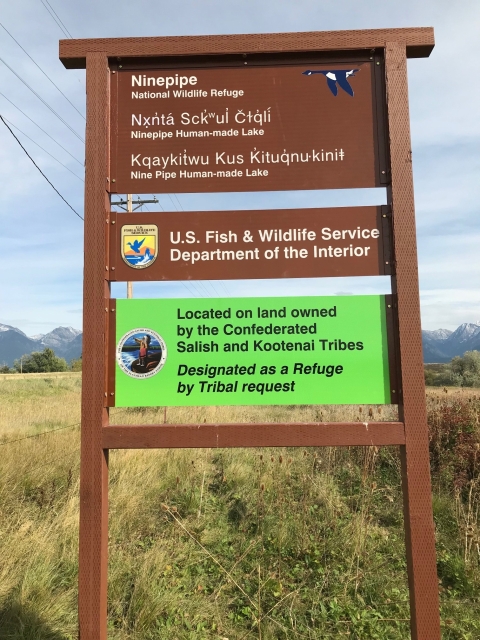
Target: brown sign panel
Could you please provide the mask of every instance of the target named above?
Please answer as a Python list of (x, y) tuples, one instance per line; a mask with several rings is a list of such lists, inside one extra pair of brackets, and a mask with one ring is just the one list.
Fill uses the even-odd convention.
[(377, 138), (376, 82), (374, 60), (325, 64), (311, 63), (270, 66), (123, 70), (119, 66), (111, 72), (112, 93), (110, 190), (119, 193), (173, 193), (355, 188), (374, 187), (380, 184), (386, 168)]
[(111, 214), (110, 279), (118, 281), (207, 280), (329, 277), (341, 276), (384, 275), (391, 273), (389, 220), (386, 207), (350, 207), (346, 208), (239, 211)]

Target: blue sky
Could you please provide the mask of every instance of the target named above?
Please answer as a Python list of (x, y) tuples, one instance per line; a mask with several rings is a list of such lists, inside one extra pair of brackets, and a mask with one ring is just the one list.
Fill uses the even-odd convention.
[[(81, 2), (50, 0), (51, 5), (74, 38), (275, 32), (425, 26), (435, 27), (436, 46), (430, 58), (409, 60), (409, 80), (423, 328), (456, 328), (460, 323), (480, 321), (479, 200), (480, 137), (478, 63), (480, 56), (480, 2), (463, 0), (454, 3), (443, 0), (354, 2), (337, 0), (236, 0), (126, 1), (89, 0)], [(0, 206), (3, 272), (0, 299), (0, 322), (16, 326), (30, 335), (48, 331), (62, 324), (81, 329), (83, 238), (83, 225), (34, 168), (5, 127), (0, 122)], [(0, 60), (0, 114), (23, 132), (13, 129), (36, 162), (75, 209), (83, 213), (83, 144)], [(58, 39), (65, 37), (40, 0), (23, 0), (3, 4), (0, 21), (58, 86), (81, 113), (85, 111), (85, 71), (66, 71), (58, 59)], [(160, 196), (164, 210), (194, 210), (275, 207), (303, 207), (385, 203), (383, 189), (351, 192), (294, 192), (267, 194), (231, 194)], [(235, 295), (280, 295), (388, 292), (389, 283), (387, 278), (255, 281), (229, 281), (222, 284), (196, 283), (198, 296)], [(0, 58), (16, 71), (83, 139), (85, 121), (0, 27)], [(189, 296), (182, 283), (161, 283), (152, 285), (135, 284), (135, 296)], [(62, 145), (64, 150), (6, 100), (8, 98)], [(124, 297), (125, 284), (114, 285), (112, 295)], [(46, 153), (61, 161), (75, 176)], [(43, 147), (42, 151), (25, 134)]]

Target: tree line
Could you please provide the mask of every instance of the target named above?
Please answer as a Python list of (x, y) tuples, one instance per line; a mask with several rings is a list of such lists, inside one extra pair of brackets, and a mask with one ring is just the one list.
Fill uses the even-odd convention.
[(467, 387), (480, 387), (480, 352), (476, 350), (465, 352), (464, 356), (457, 356), (452, 359), (450, 363), (440, 364), (425, 364), (425, 382), (427, 386), (444, 386)]
[(74, 359), (69, 363), (63, 358), (57, 356), (52, 348), (46, 347), (43, 351), (33, 352), (29, 354), (25, 354), (21, 358), (14, 360), (12, 369), (7, 365), (0, 366), (0, 373), (44, 373), (57, 372), (82, 371), (82, 358)]
[[(455, 356), (450, 363), (440, 364), (425, 364), (425, 385), (432, 386), (480, 387), (480, 351), (466, 351), (463, 356)], [(7, 365), (0, 366), (0, 373), (38, 373), (82, 371), (82, 358), (74, 359), (69, 363), (63, 358), (57, 356), (52, 348), (47, 347), (41, 352), (35, 352), (23, 355), (20, 359), (15, 360), (12, 369)]]

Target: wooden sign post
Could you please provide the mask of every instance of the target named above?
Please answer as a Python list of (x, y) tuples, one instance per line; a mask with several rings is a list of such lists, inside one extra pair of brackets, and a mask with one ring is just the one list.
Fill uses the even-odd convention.
[[(406, 542), (411, 614), (411, 637), (415, 640), (440, 640), (440, 626), (421, 337), (406, 61), (408, 57), (428, 57), (434, 45), (432, 28), (219, 36), (61, 40), (59, 56), (66, 67), (87, 69), (84, 314), (80, 519), (79, 616), (80, 640), (107, 640), (108, 451), (113, 448), (399, 445), (401, 451)], [(123, 387), (114, 382), (123, 373), (115, 359), (117, 344), (116, 302), (109, 297), (111, 280), (171, 280), (236, 277), (230, 258), (244, 262), (246, 246), (231, 246), (245, 230), (252, 234), (251, 264), (237, 271), (240, 277), (316, 277), (324, 275), (390, 274), (393, 294), (381, 302), (388, 339), (388, 367), (384, 367), (388, 398), (399, 406), (399, 422), (333, 423), (154, 425), (144, 426), (110, 425), (108, 407), (122, 402)], [(168, 221), (163, 214), (149, 214), (138, 220), (111, 212), (110, 193), (160, 193), (373, 187), (387, 186), (388, 208), (267, 212), (183, 213)], [(146, 339), (135, 370), (148, 377), (150, 339)], [(227, 235), (226, 254), (209, 245), (215, 231)], [(360, 236), (334, 235), (335, 217), (353, 235), (353, 217)], [(274, 228), (278, 234), (264, 245), (259, 232)], [(211, 262), (226, 259), (224, 270)], [(355, 374), (340, 365), (342, 376)], [(143, 236), (150, 239), (140, 251)], [(260, 393), (254, 383), (249, 392)]]

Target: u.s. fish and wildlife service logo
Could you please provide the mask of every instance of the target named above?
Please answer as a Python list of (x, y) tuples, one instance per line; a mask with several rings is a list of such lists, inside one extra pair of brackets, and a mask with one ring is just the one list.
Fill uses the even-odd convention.
[(121, 252), (122, 258), (126, 264), (133, 268), (142, 269), (149, 267), (155, 261), (158, 251), (158, 227), (155, 225), (124, 225), (121, 229)]

